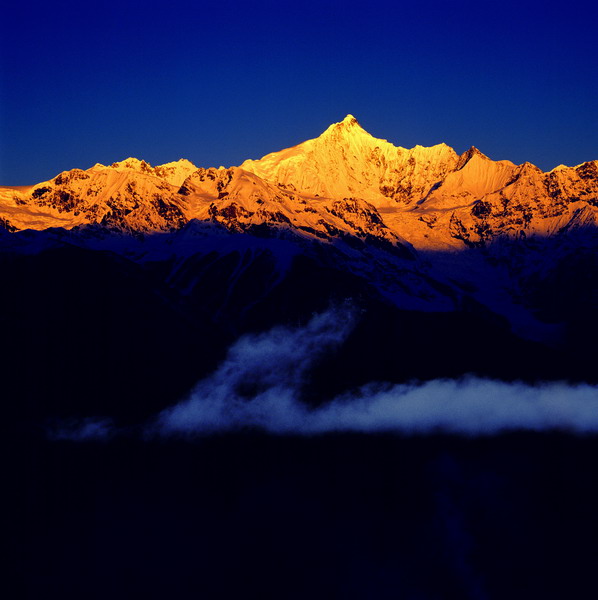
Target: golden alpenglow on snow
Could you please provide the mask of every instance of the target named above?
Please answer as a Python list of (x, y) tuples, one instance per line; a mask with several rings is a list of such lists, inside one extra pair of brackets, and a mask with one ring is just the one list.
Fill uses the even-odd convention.
[(346, 234), (364, 239), (374, 237), (395, 244), (407, 242), (420, 249), (456, 249), (481, 245), (500, 237), (548, 236), (560, 231), (595, 223), (598, 201), (598, 162), (593, 160), (574, 167), (560, 166), (547, 173), (528, 163), (516, 165), (506, 160), (493, 161), (473, 146), (460, 156), (446, 144), (406, 149), (368, 134), (351, 114), (330, 126), (318, 137), (231, 168), (199, 168), (185, 159), (154, 167), (133, 157), (107, 166), (97, 164), (87, 170), (73, 169), (30, 187), (0, 187), (0, 223), (9, 231), (98, 224), (126, 232), (145, 233), (176, 230), (193, 219), (220, 223), (232, 231), (247, 231), (254, 226), (265, 226), (274, 231), (290, 230), (308, 238), (330, 241)]

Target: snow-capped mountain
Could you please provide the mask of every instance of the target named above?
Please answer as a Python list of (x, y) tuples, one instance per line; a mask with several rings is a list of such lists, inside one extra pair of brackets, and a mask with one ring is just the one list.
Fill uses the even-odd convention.
[(361, 127), (352, 115), (348, 115), (342, 122), (331, 125), (322, 135), (292, 148), (270, 154), (257, 161), (247, 160), (240, 167), (252, 172), (265, 179), (306, 194), (334, 197), (356, 197), (365, 199), (378, 207), (396, 207), (421, 198), (439, 181), (455, 168), (459, 158), (453, 149), (444, 144), (426, 148), (419, 146), (409, 150), (395, 146), (384, 140), (374, 138)]
[(86, 170), (73, 169), (29, 188), (0, 188), (0, 220), (8, 231), (100, 224), (125, 231), (146, 232), (177, 230), (192, 219), (215, 221), (236, 232), (264, 225), (279, 230), (292, 230), (306, 237), (329, 240), (348, 235), (363, 239), (374, 237), (396, 244), (407, 242), (420, 249), (442, 249), (480, 246), (500, 236), (550, 235), (576, 227), (594, 224), (598, 207), (598, 162), (593, 161), (574, 167), (558, 167), (547, 174), (527, 162), (520, 166), (507, 161), (493, 161), (473, 147), (461, 156), (445, 144), (405, 149), (369, 135), (351, 115), (327, 128), (319, 137), (228, 169), (197, 168), (186, 159), (154, 167), (133, 157), (106, 167), (98, 164)]

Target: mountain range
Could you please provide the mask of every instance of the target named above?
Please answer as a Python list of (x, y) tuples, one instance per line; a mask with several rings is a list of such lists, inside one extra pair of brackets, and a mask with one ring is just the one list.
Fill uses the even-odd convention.
[(529, 162), (518, 166), (506, 160), (492, 161), (473, 146), (460, 156), (446, 144), (405, 149), (369, 135), (351, 115), (327, 128), (319, 137), (256, 160), (247, 160), (238, 167), (198, 168), (185, 159), (155, 167), (133, 157), (107, 166), (97, 164), (86, 170), (74, 169), (32, 186), (0, 189), (0, 214), (4, 228), (10, 231), (62, 227), (67, 229), (88, 224), (98, 224), (120, 230), (146, 233), (178, 229), (193, 219), (217, 222), (234, 231), (246, 231), (262, 225), (293, 230), (308, 238), (331, 239), (347, 234), (363, 238), (369, 234), (396, 243), (406, 240), (417, 249), (457, 249), (467, 246), (480, 246), (502, 236), (554, 235), (572, 228), (594, 225), (598, 203), (598, 161), (590, 161), (574, 167), (559, 166), (546, 174)]

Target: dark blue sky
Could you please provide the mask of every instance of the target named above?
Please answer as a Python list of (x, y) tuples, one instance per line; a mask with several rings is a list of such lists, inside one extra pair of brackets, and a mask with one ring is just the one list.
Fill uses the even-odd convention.
[(438, 2), (301, 2), (126, 2), (104, 5), (79, 1), (38, 4), (22, 1), (3, 10), (3, 33), (1, 37), (0, 140), (0, 183), (7, 185), (35, 183), (72, 167), (87, 168), (97, 162), (110, 163), (132, 155), (157, 164), (184, 157), (201, 166), (235, 165), (316, 136), (331, 123), (351, 112), (370, 133), (406, 147), (446, 142), (460, 152), (473, 144), (494, 159), (528, 160), (545, 169), (598, 158), (598, 9), (593, 2), (546, 3), (542, 2)]

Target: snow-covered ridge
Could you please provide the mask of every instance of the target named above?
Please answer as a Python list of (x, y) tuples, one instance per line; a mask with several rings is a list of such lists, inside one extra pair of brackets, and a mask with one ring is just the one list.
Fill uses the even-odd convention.
[(375, 239), (397, 246), (409, 242), (417, 248), (454, 248), (481, 245), (498, 236), (521, 237), (535, 234), (552, 235), (571, 228), (594, 225), (598, 208), (598, 161), (592, 161), (573, 167), (560, 166), (547, 173), (528, 163), (519, 166), (509, 161), (494, 161), (473, 147), (461, 155), (445, 144), (407, 149), (369, 135), (351, 114), (327, 128), (319, 137), (228, 169), (198, 168), (185, 159), (153, 167), (143, 160), (129, 158), (108, 166), (97, 164), (86, 170), (74, 169), (28, 188), (0, 188), (0, 225), (9, 231), (98, 224), (136, 233), (177, 229), (194, 218), (221, 223), (231, 230), (244, 231), (266, 226), (279, 233), (287, 230), (327, 242), (348, 235), (368, 241)]

